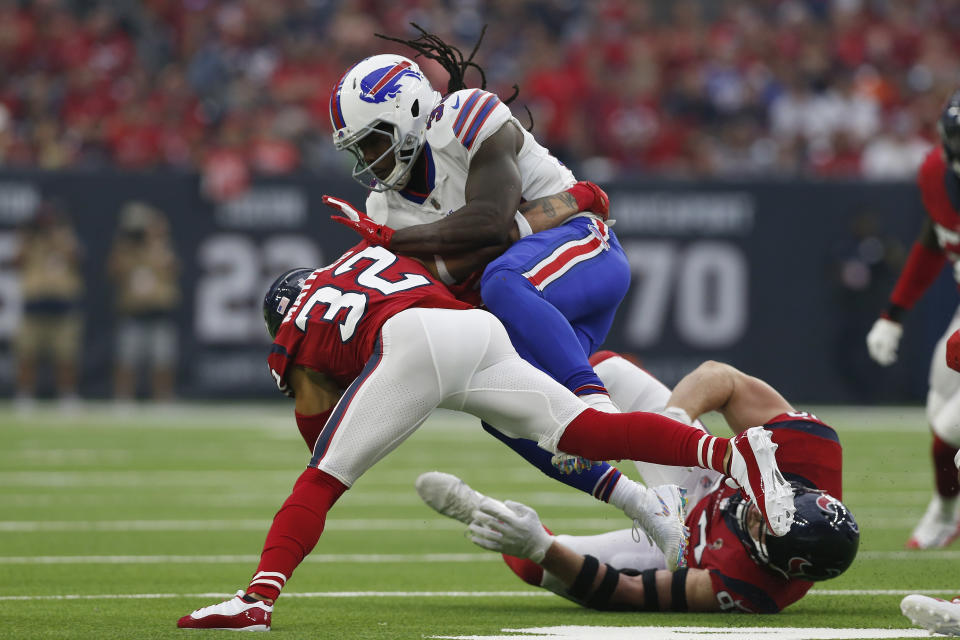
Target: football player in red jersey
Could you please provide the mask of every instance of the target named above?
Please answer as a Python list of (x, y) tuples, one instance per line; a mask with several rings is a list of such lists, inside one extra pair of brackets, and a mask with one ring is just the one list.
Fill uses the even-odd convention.
[[(491, 313), (460, 303), (424, 264), (365, 241), (352, 248), (332, 264), (319, 269), (295, 269), (278, 277), (264, 299), (265, 320), (274, 340), (268, 360), (279, 389), (294, 397), (296, 417), (302, 432), (317, 433), (311, 460), (272, 522), (256, 572), (247, 587), (229, 600), (193, 612), (177, 621), (180, 628), (270, 629), (273, 603), (297, 566), (319, 541), (329, 509), (365, 471), (403, 442), (438, 407), (464, 411), (504, 427), (512, 436), (532, 439), (548, 451), (579, 455), (591, 460), (640, 459), (659, 464), (704, 467), (730, 476), (758, 502), (765, 522), (780, 536), (789, 530), (793, 516), (793, 492), (778, 470), (770, 433), (754, 427), (731, 439), (712, 437), (701, 430), (655, 413), (612, 414), (592, 409), (569, 390), (518, 356), (502, 324)], [(662, 501), (645, 516), (650, 520), (676, 518), (683, 510)]]
[[(903, 328), (902, 319), (939, 275), (947, 261), (952, 263), (955, 277), (960, 278), (960, 148), (960, 91), (956, 91), (946, 104), (937, 125), (942, 146), (930, 151), (919, 170), (918, 179), (922, 202), (927, 215), (890, 298), (888, 307), (875, 322), (866, 339), (870, 356), (883, 367), (895, 363)], [(952, 462), (960, 447), (960, 378), (948, 369), (947, 338), (960, 328), (960, 307), (936, 347), (931, 361), (926, 411), (933, 437), (932, 452), (936, 491), (924, 515), (916, 526), (906, 544), (908, 548), (937, 548), (946, 546), (960, 535), (960, 485)]]
[[(722, 482), (720, 474), (698, 469), (674, 469), (674, 477), (697, 502), (685, 520), (692, 533), (687, 551), (688, 568), (671, 573), (663, 570), (663, 555), (644, 540), (636, 541), (629, 529), (593, 536), (554, 536), (542, 526), (536, 513), (525, 505), (486, 498), (451, 475), (432, 471), (418, 477), (417, 490), (428, 504), (441, 513), (468, 523), (470, 538), (480, 546), (503, 553), (510, 568), (529, 584), (544, 587), (583, 605), (601, 609), (641, 610), (777, 612), (801, 598), (816, 581), (839, 576), (853, 561), (859, 545), (859, 527), (841, 501), (841, 449), (836, 432), (813, 415), (796, 411), (773, 387), (726, 364), (708, 361), (680, 381), (672, 393), (650, 375), (612, 352), (600, 352), (595, 367), (618, 405), (634, 410), (664, 405), (663, 394), (669, 394), (664, 412), (687, 423), (710, 410), (720, 411), (735, 433), (761, 423), (778, 446), (777, 457), (781, 471), (795, 486), (796, 521), (785, 537), (772, 537), (751, 500)], [(637, 464), (644, 477), (670, 475), (666, 469)]]

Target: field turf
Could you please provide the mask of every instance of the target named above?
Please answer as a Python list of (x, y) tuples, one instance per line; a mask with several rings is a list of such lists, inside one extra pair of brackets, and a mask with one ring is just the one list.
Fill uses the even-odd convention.
[[(412, 486), (419, 472), (435, 469), (456, 473), (486, 494), (530, 503), (553, 531), (587, 534), (629, 526), (619, 512), (542, 476), (480, 429), (476, 420), (440, 413), (358, 482), (333, 509), (318, 547), (292, 578), (276, 608), (272, 635), (279, 638), (370, 639), (414, 639), (438, 637), (592, 638), (702, 637), (679, 632), (573, 629), (518, 635), (502, 630), (538, 627), (795, 627), (909, 629), (897, 606), (904, 593), (954, 594), (960, 591), (960, 544), (945, 551), (907, 552), (901, 547), (930, 496), (929, 440), (920, 408), (867, 409), (824, 407), (812, 409), (840, 431), (845, 453), (845, 499), (862, 528), (861, 554), (844, 576), (819, 585), (805, 598), (777, 616), (607, 613), (586, 610), (520, 582), (495, 555), (473, 546), (462, 534), (462, 525), (438, 516), (420, 502)], [(176, 630), (175, 619), (244, 586), (255, 567), (266, 528), (308, 458), (286, 403), (255, 405), (189, 405), (124, 409), (95, 404), (67, 414), (46, 406), (25, 414), (0, 404), (0, 638), (62, 638), (79, 639), (233, 637), (227, 633)], [(757, 637), (747, 628), (732, 636), (716, 632), (709, 637)], [(804, 637), (804, 631), (775, 638)], [(626, 462), (620, 468), (637, 477)]]

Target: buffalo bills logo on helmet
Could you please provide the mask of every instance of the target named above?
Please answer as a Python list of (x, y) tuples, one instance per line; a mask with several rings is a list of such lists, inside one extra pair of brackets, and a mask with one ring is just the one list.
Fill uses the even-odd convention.
[(384, 102), (388, 99), (396, 97), (402, 89), (401, 80), (407, 75), (421, 80), (423, 75), (410, 68), (411, 62), (405, 61), (398, 64), (378, 69), (364, 76), (360, 82), (360, 99), (366, 102), (375, 104)]

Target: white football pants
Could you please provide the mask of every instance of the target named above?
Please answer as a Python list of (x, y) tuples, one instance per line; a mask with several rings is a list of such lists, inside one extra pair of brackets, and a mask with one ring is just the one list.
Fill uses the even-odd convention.
[[(601, 362), (595, 367), (595, 371), (604, 383), (614, 403), (624, 412), (634, 412), (638, 411), (657, 412), (665, 408), (671, 394), (670, 389), (650, 374), (622, 357), (611, 357)], [(722, 475), (716, 472), (695, 467), (677, 467), (645, 462), (635, 462), (636, 468), (647, 485), (676, 484), (686, 489), (688, 504), (691, 508), (704, 496), (713, 489)], [(698, 419), (691, 425), (706, 432), (705, 428)]]
[(506, 434), (538, 441), (543, 448), (556, 453), (555, 446), (568, 423), (588, 406), (557, 382), (522, 359), (514, 349), (501, 322), (487, 311), (414, 308), (397, 313), (382, 326), (381, 347), (340, 399), (318, 439), (311, 464), (349, 486), (367, 470), (410, 436), (437, 407), (466, 412), (499, 427)]
[[(558, 541), (581, 554), (594, 556), (602, 563), (607, 563), (617, 569), (632, 569), (640, 571), (648, 569), (666, 569), (666, 563), (662, 552), (641, 533), (637, 542), (631, 529), (624, 529), (596, 535), (585, 536), (557, 535)], [(665, 408), (670, 395), (670, 389), (647, 372), (622, 357), (611, 357), (598, 364), (594, 369), (605, 385), (614, 403), (624, 412), (645, 411), (659, 411)], [(677, 484), (687, 490), (688, 510), (719, 485), (722, 475), (716, 472), (698, 468), (669, 466), (643, 462), (634, 462), (646, 485)], [(541, 583), (542, 587), (571, 600), (565, 584), (555, 576), (545, 571)], [(707, 431), (698, 420), (692, 425)]]
[(946, 342), (950, 335), (960, 328), (960, 307), (958, 307), (946, 331), (937, 343), (933, 352), (929, 376), (929, 388), (926, 407), (927, 417), (933, 431), (941, 440), (956, 447), (960, 447), (960, 373), (949, 368), (946, 363)]

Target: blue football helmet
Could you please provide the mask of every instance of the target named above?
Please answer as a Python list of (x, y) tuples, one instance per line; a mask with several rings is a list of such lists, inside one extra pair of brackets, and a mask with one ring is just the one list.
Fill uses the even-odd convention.
[(739, 494), (732, 497), (724, 513), (726, 522), (736, 533), (753, 560), (787, 579), (799, 579), (813, 581), (825, 580), (839, 576), (852, 564), (859, 546), (859, 528), (851, 513), (842, 502), (823, 491), (812, 489), (798, 482), (792, 482), (796, 511), (792, 527), (786, 535), (779, 537), (773, 536), (762, 523), (758, 539), (751, 535), (748, 526), (748, 513), (752, 502)]
[(263, 315), (268, 332), (271, 338), (275, 338), (278, 330), (288, 310), (296, 300), (302, 289), (307, 278), (313, 273), (314, 269), (306, 268), (296, 268), (288, 271), (279, 276), (270, 286), (264, 298), (263, 305)]
[(937, 128), (948, 164), (956, 174), (960, 175), (960, 90), (957, 90), (948, 100), (937, 123)]

